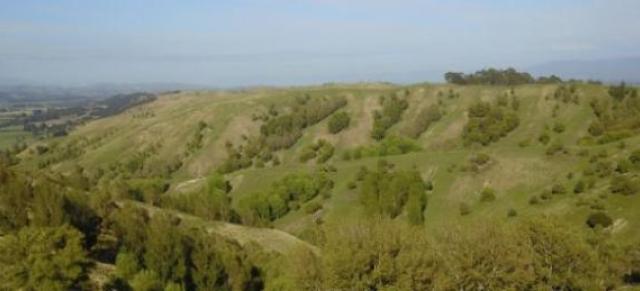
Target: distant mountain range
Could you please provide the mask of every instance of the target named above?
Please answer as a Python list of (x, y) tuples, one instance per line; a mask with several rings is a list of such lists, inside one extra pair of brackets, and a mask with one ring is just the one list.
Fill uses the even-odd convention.
[(526, 69), (529, 72), (537, 76), (554, 74), (566, 79), (572, 78), (577, 79), (589, 79), (600, 80), (604, 82), (617, 82), (624, 81), (628, 83), (640, 84), (640, 57), (630, 57), (628, 58), (602, 59), (598, 60), (566, 60), (554, 61), (533, 66)]
[(143, 92), (156, 93), (177, 90), (186, 90), (205, 89), (205, 86), (173, 83), (151, 83), (129, 84), (107, 84), (107, 83), (84, 86), (67, 87), (61, 86), (33, 85), (26, 84), (22, 85), (0, 84), (0, 102), (14, 102), (35, 101), (52, 100), (81, 101), (102, 99), (119, 94), (129, 94), (137, 92)]

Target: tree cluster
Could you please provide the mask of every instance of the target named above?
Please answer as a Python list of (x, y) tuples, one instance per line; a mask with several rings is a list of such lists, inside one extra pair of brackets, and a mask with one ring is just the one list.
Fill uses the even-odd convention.
[[(486, 85), (510, 85), (508, 86), (535, 83), (536, 81), (529, 73), (523, 72), (519, 72), (512, 68), (508, 68), (503, 70), (499, 69), (490, 68), (477, 71), (475, 73), (467, 74), (459, 72), (447, 72), (444, 76), (446, 82), (449, 83), (461, 85), (477, 85), (481, 84)], [(547, 82), (547, 79), (543, 80)]]
[(351, 119), (348, 113), (344, 111), (342, 111), (332, 115), (328, 122), (328, 129), (330, 133), (335, 134), (336, 134), (348, 127)]
[(305, 147), (299, 157), (300, 162), (304, 163), (310, 160), (315, 159), (317, 164), (321, 164), (326, 162), (333, 156), (335, 148), (332, 144), (323, 139), (319, 139), (318, 141), (312, 144)]
[(333, 186), (333, 181), (328, 177), (326, 173), (318, 171), (312, 174), (289, 174), (280, 180), (273, 183), (266, 191), (252, 194), (241, 198), (239, 202), (238, 211), (241, 219), (244, 224), (255, 225), (267, 225), (271, 222), (287, 214), (289, 211), (298, 209), (303, 204), (311, 200), (320, 195), (328, 197)]
[(260, 127), (260, 136), (247, 137), (244, 145), (235, 147), (231, 144), (227, 144), (227, 158), (217, 170), (222, 173), (228, 173), (254, 165), (254, 159), (256, 165), (263, 165), (270, 162), (275, 166), (281, 162), (273, 152), (293, 146), (300, 138), (304, 129), (319, 122), (347, 104), (346, 98), (342, 97), (337, 98), (317, 97), (306, 96), (297, 98), (289, 113), (285, 114), (281, 114), (273, 107), (269, 110), (269, 114), (264, 117), (265, 123)]
[(424, 220), (424, 212), (427, 202), (425, 183), (417, 170), (409, 170), (403, 171), (393, 170), (393, 165), (388, 163), (384, 160), (380, 160), (377, 167), (374, 171), (365, 171), (362, 178), (360, 189), (360, 201), (369, 215), (376, 217), (384, 217), (395, 218), (405, 210), (410, 223), (415, 224), (422, 224)]
[(395, 155), (402, 155), (407, 153), (420, 151), (422, 148), (417, 144), (415, 140), (409, 138), (392, 135), (385, 138), (378, 143), (368, 146), (359, 146), (353, 149), (348, 149), (344, 151), (342, 156), (344, 160), (359, 159), (365, 157), (381, 157)]
[(596, 290), (605, 290), (623, 286), (628, 269), (633, 263), (627, 260), (624, 249), (611, 244), (604, 236), (589, 237), (552, 217), (535, 218), (514, 221), (510, 224), (478, 223), (472, 228), (452, 229), (438, 235), (428, 235), (422, 230), (400, 225), (389, 220), (346, 223), (328, 226), (324, 229), (326, 240), (321, 259), (307, 254), (305, 259), (298, 258), (290, 264), (300, 290), (343, 289), (370, 290)]
[(518, 115), (505, 106), (498, 105), (492, 105), (491, 103), (480, 101), (471, 106), (468, 111), (468, 121), (463, 130), (462, 137), (466, 145), (477, 143), (485, 146), (500, 139), (518, 127), (519, 123)]
[(399, 98), (395, 95), (388, 97), (382, 96), (380, 99), (381, 110), (374, 111), (374, 122), (371, 137), (376, 140), (382, 140), (386, 135), (388, 129), (400, 121), (403, 113), (409, 106), (407, 100)]

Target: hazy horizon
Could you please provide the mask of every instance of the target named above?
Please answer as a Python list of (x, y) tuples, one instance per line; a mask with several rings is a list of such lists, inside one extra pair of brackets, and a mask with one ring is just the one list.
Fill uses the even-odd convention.
[[(209, 3), (194, 1), (59, 1), (53, 2), (35, 1), (5, 2), (0, 13), (0, 79), (6, 83), (32, 83), (50, 85), (73, 86), (100, 83), (179, 83), (223, 87), (262, 85), (295, 85), (331, 82), (387, 81), (403, 83), (440, 80), (443, 72), (450, 70), (472, 71), (487, 67), (538, 68), (553, 62), (612, 60), (637, 57), (640, 50), (640, 18), (635, 17), (640, 10), (639, 1), (447, 1), (343, 1), (325, 0), (285, 1), (281, 0), (259, 1), (254, 0), (229, 3)], [(587, 69), (574, 66), (578, 74)]]

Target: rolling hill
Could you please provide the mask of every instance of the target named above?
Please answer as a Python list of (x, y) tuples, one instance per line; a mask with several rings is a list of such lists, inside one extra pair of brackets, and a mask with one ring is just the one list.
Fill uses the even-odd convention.
[[(287, 255), (303, 247), (320, 257), (325, 238), (318, 234), (325, 226), (355, 224), (372, 216), (389, 217), (401, 225), (408, 221), (433, 234), (452, 228), (475, 229), (480, 221), (489, 224), (545, 215), (559, 218), (586, 234), (593, 227), (600, 227), (618, 243), (631, 243), (640, 240), (640, 200), (636, 162), (640, 143), (634, 109), (633, 89), (622, 89), (623, 101), (617, 101), (609, 87), (593, 84), (533, 84), (513, 86), (422, 84), (404, 86), (382, 83), (364, 83), (282, 88), (255, 88), (239, 90), (177, 92), (158, 96), (157, 100), (131, 108), (120, 114), (89, 122), (78, 127), (67, 136), (37, 142), (17, 155), (21, 162), (13, 166), (19, 172), (37, 171), (49, 176), (76, 181), (90, 194), (107, 192), (150, 213), (169, 213), (178, 217), (190, 227), (200, 226), (241, 246), (256, 245), (266, 252)], [(609, 222), (596, 222), (593, 214), (604, 215)], [(337, 114), (347, 115), (349, 120), (333, 121)], [(380, 194), (376, 199), (366, 195), (373, 191)]]

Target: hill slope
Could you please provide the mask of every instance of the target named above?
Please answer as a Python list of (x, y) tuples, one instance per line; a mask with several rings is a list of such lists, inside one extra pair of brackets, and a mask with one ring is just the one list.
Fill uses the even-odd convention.
[[(230, 196), (235, 206), (245, 197), (252, 196), (291, 173), (312, 173), (323, 166), (334, 185), (331, 194), (302, 202), (274, 220), (272, 225), (295, 235), (305, 236), (321, 220), (340, 220), (362, 217), (364, 211), (359, 198), (360, 186), (354, 188), (355, 176), (361, 167), (376, 168), (380, 145), (386, 143), (372, 138), (376, 110), (382, 110), (381, 96), (394, 96), (408, 102), (398, 122), (389, 126), (385, 134), (409, 140), (420, 149), (383, 157), (398, 169), (417, 169), (423, 179), (435, 186), (428, 194), (428, 205), (424, 211), (426, 228), (437, 228), (450, 224), (464, 224), (479, 217), (506, 219), (509, 211), (524, 215), (532, 213), (552, 213), (564, 216), (582, 226), (588, 215), (595, 211), (605, 211), (615, 220), (615, 234), (624, 239), (638, 238), (637, 228), (639, 219), (640, 195), (610, 195), (610, 181), (616, 173), (593, 174), (593, 168), (603, 163), (615, 168), (616, 162), (627, 157), (639, 144), (639, 138), (634, 132), (615, 142), (599, 142), (587, 132), (592, 122), (597, 119), (590, 101), (610, 99), (607, 87), (581, 84), (565, 97), (559, 85), (484, 86), (420, 85), (402, 87), (384, 84), (356, 84), (272, 89), (264, 88), (239, 91), (187, 92), (160, 96), (157, 101), (131, 109), (120, 115), (88, 123), (64, 138), (50, 141), (45, 152), (40, 154), (33, 148), (22, 153), (22, 167), (38, 167), (70, 174), (78, 164), (87, 176), (99, 181), (101, 177), (117, 177), (133, 185), (151, 179), (165, 180), (169, 188), (162, 196), (177, 196), (199, 191), (204, 185), (204, 178), (222, 167), (229, 156), (229, 148), (247, 149), (253, 137), (261, 137), (261, 127), (269, 121), (305, 108), (303, 100), (344, 98), (347, 104), (337, 109), (348, 113), (352, 121), (345, 130), (332, 135), (327, 128), (328, 117), (307, 125), (300, 130), (299, 138), (289, 147), (268, 150), (269, 155), (277, 157), (278, 163), (268, 160), (263, 163), (254, 158), (252, 166), (224, 172), (232, 187)], [(505, 111), (513, 112), (520, 119), (517, 127), (485, 145), (465, 142), (464, 133), (469, 123), (469, 108), (480, 101), (496, 104), (505, 101)], [(301, 163), (300, 156), (320, 138), (333, 145), (334, 153), (327, 163), (318, 165), (315, 159)], [(443, 114), (414, 139), (407, 137), (425, 109), (436, 104)], [(578, 180), (592, 184), (580, 196), (572, 193)], [(481, 196), (484, 188), (495, 190), (495, 201), (483, 203)], [(486, 164), (474, 165), (474, 159), (479, 153), (489, 158)], [(564, 189), (564, 195), (548, 195), (555, 184)], [(355, 151), (370, 152), (359, 158), (344, 158)], [(470, 215), (460, 215), (461, 203), (469, 207)], [(311, 203), (320, 204), (316, 210), (305, 211), (304, 206)], [(540, 202), (532, 205), (533, 195)]]

